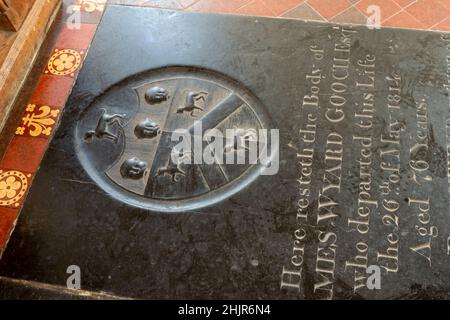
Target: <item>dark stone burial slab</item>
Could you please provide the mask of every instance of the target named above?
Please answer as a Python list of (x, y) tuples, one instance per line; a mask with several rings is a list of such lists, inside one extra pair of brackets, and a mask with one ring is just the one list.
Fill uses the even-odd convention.
[[(318, 299), (449, 298), (450, 274), (449, 146), (450, 142), (450, 34), (393, 29), (371, 30), (365, 28), (277, 19), (179, 12), (118, 6), (108, 6), (63, 114), (62, 120), (33, 184), (14, 233), (0, 264), (0, 275), (65, 286), (68, 265), (80, 266), (82, 289), (107, 292), (125, 297), (144, 298), (259, 298)], [(203, 129), (245, 128), (248, 132), (279, 128), (279, 172), (274, 175), (260, 175), (263, 164), (218, 165), (214, 164), (179, 165), (169, 158), (175, 144), (170, 138), (178, 127), (194, 133), (194, 121), (202, 119)], [(376, 272), (380, 271), (380, 286), (377, 290)], [(226, 152), (235, 152), (233, 142)]]

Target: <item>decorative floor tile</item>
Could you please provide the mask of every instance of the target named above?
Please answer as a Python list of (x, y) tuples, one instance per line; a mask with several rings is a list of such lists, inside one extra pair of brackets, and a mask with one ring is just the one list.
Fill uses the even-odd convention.
[(74, 82), (73, 78), (67, 77), (61, 77), (49, 75), (43, 75), (40, 79), (34, 92), (30, 100), (31, 104), (41, 105), (60, 106), (64, 106)]
[(26, 109), (25, 113), (22, 118), (21, 122), (17, 128), (15, 134), (19, 136), (44, 137), (49, 137), (57, 121), (58, 116), (60, 112), (60, 109), (56, 107), (44, 106), (29, 104)]
[(22, 118), (16, 129), (15, 134), (0, 162), (0, 256), (13, 229), (21, 207), (31, 183), (34, 174), (38, 168), (48, 144), (48, 139), (55, 128), (60, 111), (64, 106), (73, 85), (77, 72), (81, 65), (83, 57), (92, 40), (102, 13), (106, 0), (64, 0), (64, 9), (70, 8), (74, 11), (63, 12), (62, 17), (63, 21), (72, 21), (72, 15), (79, 8), (82, 22), (79, 29), (71, 29), (71, 23), (65, 24), (56, 42), (55, 49), (45, 69), (36, 86), (29, 103), (26, 107)]
[(12, 231), (18, 215), (18, 211), (17, 209), (13, 209), (2, 207), (0, 207), (0, 258), (10, 234)]
[(88, 48), (96, 31), (97, 25), (93, 24), (81, 24), (80, 29), (70, 29), (66, 26), (62, 31), (55, 45), (56, 48), (74, 48), (78, 49), (83, 50)]
[(39, 139), (31, 137), (25, 137), (15, 136), (12, 141), (0, 164), (0, 168), (5, 168), (14, 169), (26, 172), (35, 172), (37, 169), (44, 153), (47, 147), (48, 141), (47, 139)]
[(64, 76), (75, 77), (76, 72), (78, 71), (81, 65), (83, 57), (85, 53), (83, 50), (73, 49), (60, 49), (56, 48), (54, 52), (50, 59), (44, 72), (46, 74), (57, 76)]
[(0, 169), (0, 207), (19, 208), (23, 202), (26, 194), (29, 188), (32, 178), (32, 174), (14, 169)]

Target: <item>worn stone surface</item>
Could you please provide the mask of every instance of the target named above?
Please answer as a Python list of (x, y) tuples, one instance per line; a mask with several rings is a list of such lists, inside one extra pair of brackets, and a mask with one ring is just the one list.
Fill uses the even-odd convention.
[[(450, 34), (386, 29), (381, 30), (276, 19), (201, 14), (108, 6), (64, 113), (63, 118), (34, 182), (15, 231), (0, 264), (0, 275), (58, 285), (66, 284), (68, 265), (80, 265), (83, 289), (137, 298), (267, 298), (314, 299), (449, 298), (449, 183), (448, 146), (450, 142), (449, 76)], [(190, 166), (177, 175), (171, 169), (167, 154), (172, 146), (167, 136), (177, 127), (192, 129), (194, 116), (222, 129), (232, 127), (280, 129), (280, 165), (278, 174), (257, 176), (258, 166), (244, 165), (222, 168)], [(373, 265), (381, 267), (381, 290), (368, 289), (366, 267)], [(196, 110), (188, 97), (206, 91), (205, 99), (194, 99)], [(123, 168), (118, 166), (134, 155), (137, 159)], [(153, 90), (156, 86), (169, 92)]]

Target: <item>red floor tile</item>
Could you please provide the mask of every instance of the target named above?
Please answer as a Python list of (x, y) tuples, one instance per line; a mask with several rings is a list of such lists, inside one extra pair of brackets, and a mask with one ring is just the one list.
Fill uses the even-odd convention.
[(382, 23), (382, 26), (391, 27), (408, 28), (419, 29), (423, 29), (424, 25), (409, 14), (405, 11), (402, 11), (388, 19)]
[(74, 79), (67, 77), (60, 77), (47, 75), (43, 75), (40, 79), (36, 88), (34, 91), (30, 101), (31, 104), (56, 106), (61, 107), (65, 105), (67, 99), (73, 85)]
[(450, 11), (450, 0), (438, 0), (439, 4), (445, 8), (446, 10)]
[(383, 21), (389, 18), (400, 11), (402, 9), (397, 3), (392, 0), (362, 0), (356, 4), (356, 6), (361, 12), (363, 15), (368, 16), (372, 14), (373, 13), (369, 13), (367, 9), (372, 5), (378, 6), (380, 8), (381, 20), (382, 21)]
[(401, 7), (404, 8), (408, 6), (417, 1), (418, 0), (392, 0), (395, 2)]
[(443, 21), (432, 27), (431, 29), (441, 31), (450, 31), (450, 16)]
[(0, 256), (4, 249), (9, 238), (9, 236), (12, 231), (18, 216), (18, 210), (1, 207), (0, 208)]
[(367, 17), (362, 14), (359, 10), (354, 7), (351, 7), (342, 13), (334, 17), (331, 21), (337, 23), (342, 23), (362, 25), (366, 25), (367, 21)]
[(214, 0), (200, 0), (188, 8), (189, 11), (214, 12), (228, 12), (228, 8), (223, 5), (220, 1)]
[(284, 17), (300, 19), (305, 20), (320, 21), (324, 21), (324, 18), (318, 14), (315, 10), (308, 5), (308, 3), (304, 3), (300, 5), (291, 10), (290, 10), (283, 15)]
[(237, 13), (246, 15), (265, 16), (275, 16), (274, 12), (263, 3), (262, 0), (255, 0), (240, 8), (236, 11)]
[(253, 0), (218, 0), (216, 1), (220, 1), (224, 7), (226, 7), (229, 12), (234, 12), (238, 9), (247, 4)]
[(308, 4), (318, 12), (323, 17), (328, 20), (341, 13), (345, 10), (349, 8), (352, 4), (347, 0), (308, 0)]
[(47, 147), (48, 141), (47, 139), (42, 139), (31, 137), (25, 137), (15, 136), (12, 141), (0, 164), (1, 168), (13, 169), (25, 172), (35, 172), (39, 165), (45, 151)]
[(57, 41), (55, 45), (56, 48), (63, 48), (84, 49), (88, 48), (96, 31), (97, 25), (93, 24), (81, 24), (80, 29), (70, 29), (66, 27), (61, 32)]
[(304, 2), (304, 0), (262, 0), (265, 5), (272, 10), (275, 15), (279, 16), (291, 9), (292, 9)]
[(423, 24), (425, 28), (429, 28), (438, 23), (442, 21), (450, 15), (450, 11), (438, 3), (436, 0), (432, 2), (432, 4), (430, 0), (419, 0), (407, 8), (405, 10)]

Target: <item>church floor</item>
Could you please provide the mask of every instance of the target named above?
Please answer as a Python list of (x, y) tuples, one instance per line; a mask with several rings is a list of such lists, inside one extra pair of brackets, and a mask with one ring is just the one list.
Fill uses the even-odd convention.
[[(4, 154), (0, 163), (0, 180), (4, 179), (1, 173), (17, 171), (23, 179), (19, 196), (8, 198), (6, 194), (0, 200), (0, 253), (4, 250), (15, 225), (29, 188), (38, 169), (49, 142), (55, 129), (83, 62), (102, 16), (105, 5), (114, 4), (153, 7), (179, 10), (287, 18), (327, 22), (365, 25), (368, 17), (367, 9), (369, 5), (379, 5), (381, 16), (381, 26), (440, 31), (450, 31), (450, 0), (284, 0), (104, 0), (64, 0), (64, 5), (40, 52), (37, 60), (15, 104), (14, 110), (3, 132), (0, 142), (0, 154)], [(0, 278), (3, 287), (18, 291), (17, 296), (21, 296), (20, 292), (27, 291), (28, 286), (35, 287), (33, 283), (22, 283)], [(54, 297), (64, 297), (66, 293), (54, 288), (41, 287), (37, 285), (35, 289), (41, 292), (55, 292)], [(66, 22), (75, 20), (79, 10), (82, 23), (79, 28), (71, 28)], [(22, 289), (15, 289), (17, 285)]]

